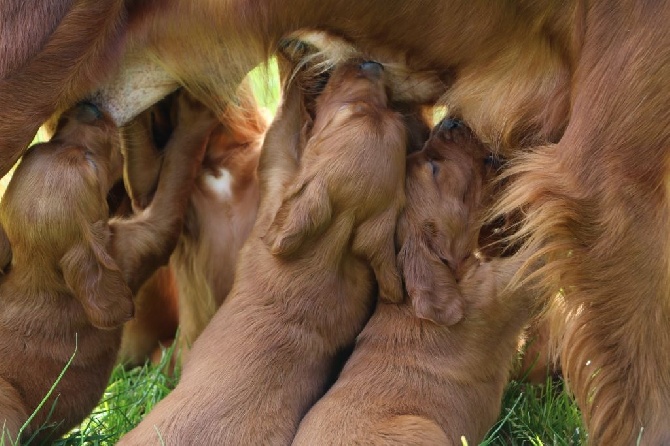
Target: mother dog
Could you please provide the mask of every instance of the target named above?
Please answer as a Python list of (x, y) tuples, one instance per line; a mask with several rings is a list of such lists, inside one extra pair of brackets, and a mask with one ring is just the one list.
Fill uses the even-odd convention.
[[(88, 94), (103, 77), (111, 79), (105, 102), (120, 122), (130, 118), (165, 91), (182, 83), (215, 109), (212, 97), (228, 97), (247, 71), (270, 55), (286, 33), (305, 27), (325, 29), (343, 36), (381, 60), (381, 54), (404, 58), (411, 68), (438, 70), (449, 85), (445, 97), (451, 111), (464, 120), (483, 141), (493, 144), (512, 159), (512, 178), (498, 210), (524, 209), (525, 218), (519, 234), (525, 237), (525, 248), (546, 260), (538, 274), (548, 297), (563, 289), (554, 306), (564, 312), (564, 322), (554, 336), (559, 345), (563, 371), (583, 411), (592, 444), (634, 444), (640, 433), (643, 444), (670, 444), (670, 252), (669, 164), (670, 142), (670, 3), (628, 0), (613, 3), (584, 0), (492, 2), (487, 0), (361, 1), (339, 0), (228, 0), (206, 1), (60, 0), (52, 10), (27, 13), (19, 0), (8, 0), (0, 13), (0, 30), (18, 29), (18, 33), (0, 32), (0, 173), (6, 172), (25, 147), (38, 125), (54, 110)], [(150, 63), (154, 75), (144, 87), (132, 77)], [(129, 105), (114, 99), (127, 97), (127, 86), (139, 87), (143, 95)], [(23, 42), (40, 42), (17, 52), (7, 50)]]

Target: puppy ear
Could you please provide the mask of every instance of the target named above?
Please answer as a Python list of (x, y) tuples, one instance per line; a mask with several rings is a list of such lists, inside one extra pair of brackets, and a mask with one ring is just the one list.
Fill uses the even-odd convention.
[(103, 329), (111, 329), (119, 326), (131, 318), (134, 310), (131, 291), (125, 281), (121, 272), (113, 259), (106, 251), (105, 247), (109, 234), (107, 226), (100, 221), (92, 226), (82, 241), (74, 245), (60, 260), (60, 264), (66, 284), (81, 303), (88, 318), (93, 326)]
[(0, 224), (0, 271), (6, 272), (7, 268), (11, 262), (12, 258), (12, 252), (10, 243), (5, 231), (3, 227)]
[(417, 317), (433, 321), (438, 324), (448, 326), (456, 324), (464, 318), (464, 301), (452, 271), (432, 248), (430, 244), (420, 232), (411, 232), (406, 237), (398, 255), (398, 264), (403, 276), (407, 292)]
[(308, 237), (314, 236), (323, 232), (332, 219), (332, 210), (326, 184), (322, 177), (315, 176), (300, 182), (289, 191), (277, 213), (274, 220), (263, 239), (270, 248), (273, 255), (280, 256), (288, 256), (296, 252)]

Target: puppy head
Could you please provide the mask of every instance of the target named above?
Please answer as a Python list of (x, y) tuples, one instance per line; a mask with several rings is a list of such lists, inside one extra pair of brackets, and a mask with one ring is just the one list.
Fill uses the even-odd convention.
[(386, 77), (383, 65), (377, 62), (358, 59), (352, 59), (337, 66), (332, 73), (322, 93), (316, 101), (317, 117), (328, 107), (334, 104), (354, 104), (360, 102), (374, 105), (380, 107), (386, 107), (388, 100), (386, 85)]
[(435, 71), (417, 71), (409, 68), (406, 54), (389, 49), (375, 48), (374, 53), (367, 53), (363, 57), (360, 50), (350, 42), (340, 36), (320, 30), (303, 29), (292, 34), (285, 40), (282, 50), (289, 59), (314, 68), (310, 71), (324, 72), (355, 57), (377, 61), (384, 66), (389, 99), (393, 102), (404, 102), (417, 104), (432, 105), (445, 93), (447, 86), (450, 82), (451, 73), (439, 73)]
[(109, 116), (103, 113), (94, 105), (90, 103), (80, 103), (62, 114), (59, 119), (51, 142), (82, 147), (87, 151), (91, 160), (94, 164), (101, 182), (108, 190), (122, 175), (123, 162), (121, 152), (121, 140), (118, 129)]
[[(109, 235), (106, 223), (109, 216), (105, 198), (108, 191), (108, 159), (113, 148), (112, 139), (116, 138), (116, 128), (77, 107), (64, 114), (59, 123), (59, 129), (50, 142), (36, 145), (29, 149), (16, 169), (0, 205), (0, 218), (12, 251), (12, 268), (39, 272), (38, 276), (47, 280), (60, 270), (67, 285), (81, 302), (93, 326), (107, 328), (118, 325), (132, 315), (131, 294), (118, 268), (105, 249)], [(107, 310), (122, 301), (121, 314)], [(49, 283), (32, 285), (49, 287)]]
[(401, 248), (398, 259), (404, 278), (407, 291), (413, 306), (420, 317), (449, 325), (459, 321), (463, 315), (463, 303), (456, 283), (462, 266), (476, 248), (477, 232), (476, 223), (487, 151), (463, 124), (454, 120), (443, 120), (433, 131), (423, 150), (408, 155), (406, 185), (407, 205), (399, 220), (397, 233), (398, 243)]

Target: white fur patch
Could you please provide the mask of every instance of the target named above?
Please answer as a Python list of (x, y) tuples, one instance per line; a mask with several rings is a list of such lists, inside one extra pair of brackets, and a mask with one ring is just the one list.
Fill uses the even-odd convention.
[(204, 177), (204, 184), (221, 199), (226, 200), (232, 198), (232, 183), (234, 178), (230, 172), (224, 168), (220, 168), (217, 176), (210, 174), (206, 174)]

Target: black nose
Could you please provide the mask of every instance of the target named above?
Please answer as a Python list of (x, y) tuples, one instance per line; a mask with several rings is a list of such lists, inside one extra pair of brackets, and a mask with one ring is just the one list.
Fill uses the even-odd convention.
[(359, 65), (360, 70), (375, 78), (381, 78), (382, 74), (384, 70), (383, 65), (377, 62), (373, 61), (365, 61)]
[(98, 107), (94, 104), (90, 102), (83, 102), (78, 105), (78, 109), (76, 115), (77, 120), (83, 123), (91, 123), (102, 118), (102, 113)]
[(451, 130), (457, 128), (459, 128), (463, 126), (463, 122), (461, 120), (454, 118), (446, 118), (441, 121), (440, 126), (441, 130)]

